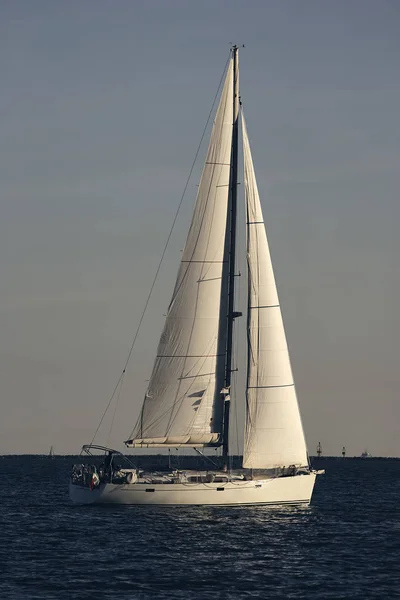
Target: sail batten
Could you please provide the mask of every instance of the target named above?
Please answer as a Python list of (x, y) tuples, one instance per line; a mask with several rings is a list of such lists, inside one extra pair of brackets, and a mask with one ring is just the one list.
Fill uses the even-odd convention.
[(246, 421), (243, 463), (244, 468), (263, 469), (296, 465), (300, 466), (307, 465), (307, 452), (282, 318), (255, 175), (245, 122), (242, 114), (247, 234), (248, 298), (248, 359), (246, 397)]
[(224, 357), (227, 321), (226, 314), (221, 304), (227, 284), (226, 230), (231, 163), (233, 112), (233, 62), (231, 58), (214, 124), (198, 191), (194, 212), (164, 327), (160, 340), (156, 358), (138, 423), (126, 444), (133, 446), (205, 445), (218, 443), (223, 428), (221, 411), (215, 410), (216, 403), (221, 403), (220, 392), (224, 384)]

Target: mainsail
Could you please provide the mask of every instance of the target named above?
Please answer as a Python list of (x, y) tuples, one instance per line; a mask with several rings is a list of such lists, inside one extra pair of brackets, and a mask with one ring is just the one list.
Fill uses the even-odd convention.
[(243, 468), (263, 469), (295, 465), (302, 466), (307, 464), (307, 452), (292, 373), (286, 339), (261, 207), (252, 159), (244, 118), (242, 114), (244, 158), (244, 172), (247, 224), (248, 300), (248, 364), (246, 397), (247, 405)]
[(225, 244), (230, 179), (233, 113), (233, 61), (231, 58), (215, 120), (199, 188), (194, 212), (163, 331), (159, 343), (156, 359), (138, 422), (126, 445), (131, 446), (166, 446), (219, 444), (223, 425), (222, 410), (214, 407), (222, 402), (220, 392), (223, 387), (226, 346), (227, 313), (224, 305), (228, 283), (228, 274)]

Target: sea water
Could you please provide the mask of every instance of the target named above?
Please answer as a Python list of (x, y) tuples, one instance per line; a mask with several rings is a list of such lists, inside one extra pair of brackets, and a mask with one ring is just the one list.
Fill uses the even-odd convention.
[(68, 499), (68, 479), (72, 457), (5, 456), (0, 459), (0, 600), (155, 599), (280, 599), (388, 600), (400, 598), (400, 461), (367, 459), (363, 460), (340, 459), (316, 461), (313, 466), (326, 469), (326, 474), (318, 477), (311, 506), (275, 508), (265, 507), (200, 507), (184, 508), (117, 506), (73, 506)]

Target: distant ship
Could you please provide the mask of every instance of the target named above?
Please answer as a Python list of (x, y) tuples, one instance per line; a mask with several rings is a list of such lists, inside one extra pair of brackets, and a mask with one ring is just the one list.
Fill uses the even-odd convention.
[(371, 454), (369, 453), (367, 453), (369, 452), (365, 450), (361, 455), (361, 458), (371, 458)]

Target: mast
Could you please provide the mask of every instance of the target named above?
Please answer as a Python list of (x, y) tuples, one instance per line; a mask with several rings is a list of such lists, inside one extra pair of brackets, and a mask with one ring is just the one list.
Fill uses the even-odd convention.
[[(239, 82), (238, 59), (238, 48), (235, 44), (232, 48), (233, 62), (233, 123), (232, 142), (231, 165), (230, 192), (231, 196), (230, 217), (229, 262), (228, 314), (227, 343), (226, 367), (225, 376), (225, 388), (230, 389), (231, 384), (232, 362), (233, 336), (233, 331), (234, 319), (240, 314), (234, 312), (235, 263), (236, 237), (237, 205), (238, 151), (238, 123), (239, 101)], [(227, 458), (229, 451), (229, 428), (230, 400), (226, 399), (224, 403), (223, 453), (225, 468), (227, 465)]]

